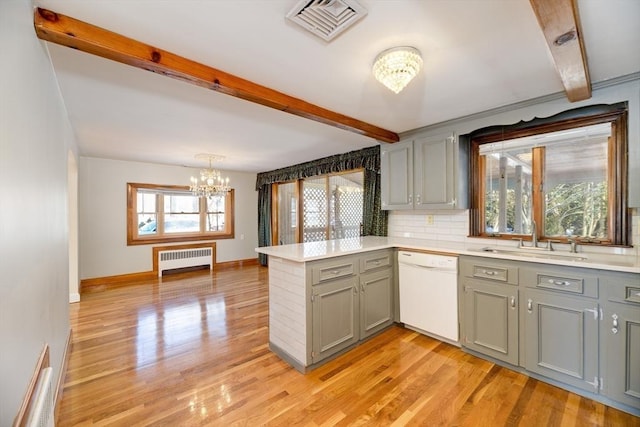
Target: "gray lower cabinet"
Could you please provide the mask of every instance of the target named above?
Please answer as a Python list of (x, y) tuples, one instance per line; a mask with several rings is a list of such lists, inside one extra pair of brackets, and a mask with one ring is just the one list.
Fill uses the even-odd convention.
[(592, 397), (601, 396), (602, 400), (636, 415), (640, 415), (640, 274), (606, 271), (594, 269), (467, 256), (460, 256), (459, 261), (459, 281), (462, 347), (513, 365), (560, 385), (564, 384), (572, 390), (582, 390)]
[(360, 276), (360, 338), (366, 338), (380, 331), (393, 323), (393, 278), (391, 269), (385, 269), (380, 271), (371, 273), (364, 274)]
[(483, 283), (470, 279), (466, 279), (463, 289), (463, 323), (462, 327), (463, 333), (462, 346), (514, 365), (518, 365), (518, 332), (517, 287), (488, 283)]
[(513, 263), (503, 262), (474, 257), (459, 257), (459, 264), (460, 300), (462, 304), (460, 315), (461, 320), (462, 346), (475, 351), (514, 365), (518, 364), (519, 357), (518, 340), (518, 267)]
[(524, 263), (520, 270), (521, 300), (521, 363), (527, 370), (578, 388), (599, 394), (602, 381), (599, 372), (599, 331), (600, 313), (598, 279), (598, 271), (580, 268), (555, 266), (543, 264)]
[(609, 273), (604, 275), (602, 279), (606, 300), (603, 304), (604, 308), (601, 336), (604, 345), (602, 355), (603, 361), (604, 393), (613, 400), (629, 405), (640, 410), (640, 274)]
[(311, 363), (315, 364), (350, 347), (358, 342), (393, 324), (393, 250), (383, 250), (365, 253), (358, 256), (339, 257), (310, 264), (311, 280)]
[(312, 329), (312, 358), (314, 363), (340, 351), (356, 343), (359, 339), (359, 297), (357, 276), (348, 279), (336, 280), (329, 283), (313, 286), (312, 309), (313, 314)]
[(584, 298), (561, 295), (535, 289), (525, 289), (522, 304), (525, 310), (524, 319), (524, 366), (527, 370), (591, 392), (598, 392), (600, 384), (598, 372), (598, 345), (599, 309), (597, 301)]

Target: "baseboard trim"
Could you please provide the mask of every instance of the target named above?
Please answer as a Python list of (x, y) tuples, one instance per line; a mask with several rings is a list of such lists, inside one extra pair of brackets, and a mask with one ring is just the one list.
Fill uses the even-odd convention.
[(56, 421), (56, 426), (61, 406), (63, 392), (64, 390), (64, 382), (65, 378), (71, 353), (72, 337), (73, 332), (70, 328), (68, 336), (67, 341), (62, 360), (63, 362), (60, 370), (54, 403), (54, 418)]
[(216, 270), (240, 268), (244, 267), (255, 266), (259, 265), (259, 262), (258, 258), (250, 258), (252, 259), (247, 259), (216, 263), (214, 266), (214, 271)]
[(27, 390), (22, 400), (21, 405), (13, 423), (13, 427), (22, 427), (27, 425), (28, 417), (35, 402), (36, 391), (42, 370), (46, 368), (50, 367), (50, 356), (48, 344), (45, 344), (41, 353), (37, 361), (35, 369), (28, 385)]
[(157, 279), (157, 272), (150, 271), (146, 272), (134, 273), (87, 279), (82, 279), (80, 283), (80, 294), (103, 291), (107, 289), (130, 285), (132, 283)]
[[(156, 284), (159, 279), (157, 271), (151, 271), (118, 275), (86, 279), (80, 280), (80, 294), (98, 292), (123, 286), (127, 286), (136, 283), (151, 281)], [(214, 264), (212, 273), (209, 269), (203, 270), (203, 274), (212, 274), (219, 270), (237, 269), (240, 268), (259, 265), (258, 258), (245, 259), (223, 262)]]

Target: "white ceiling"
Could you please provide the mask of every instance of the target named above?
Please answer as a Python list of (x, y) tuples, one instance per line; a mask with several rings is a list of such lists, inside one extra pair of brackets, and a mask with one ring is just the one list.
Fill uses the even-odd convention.
[[(351, 28), (328, 43), (285, 19), (285, 15), (299, 0), (35, 0), (36, 5), (61, 13), (205, 64), (328, 109), (398, 133), (564, 90), (528, 0), (358, 0), (369, 13)], [(82, 156), (204, 167), (194, 156), (203, 152), (226, 156), (225, 162), (215, 165), (225, 170), (260, 172), (379, 144), (376, 140), (57, 45), (47, 43), (61, 90)], [(577, 0), (591, 81), (598, 82), (640, 71), (640, 0)], [(375, 81), (370, 71), (373, 60), (381, 50), (400, 45), (411, 45), (422, 51), (424, 68), (403, 92), (396, 95)]]

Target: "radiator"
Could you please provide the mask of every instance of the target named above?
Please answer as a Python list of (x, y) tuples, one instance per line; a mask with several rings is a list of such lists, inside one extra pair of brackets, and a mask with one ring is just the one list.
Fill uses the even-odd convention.
[(198, 266), (209, 265), (211, 271), (213, 268), (213, 251), (211, 247), (205, 248), (183, 249), (160, 251), (158, 253), (158, 277), (162, 276), (163, 271), (172, 269), (188, 267), (194, 267)]
[(31, 427), (55, 427), (53, 393), (52, 380), (52, 368), (49, 367), (42, 370), (39, 377), (37, 389), (35, 391), (35, 397), (33, 407), (28, 419), (26, 426)]

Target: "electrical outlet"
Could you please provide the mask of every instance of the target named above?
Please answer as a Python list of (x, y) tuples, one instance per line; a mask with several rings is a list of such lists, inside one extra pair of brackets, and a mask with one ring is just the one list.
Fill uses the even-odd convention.
[(434, 223), (434, 219), (433, 215), (427, 215), (426, 217), (426, 221), (427, 225), (433, 225)]

